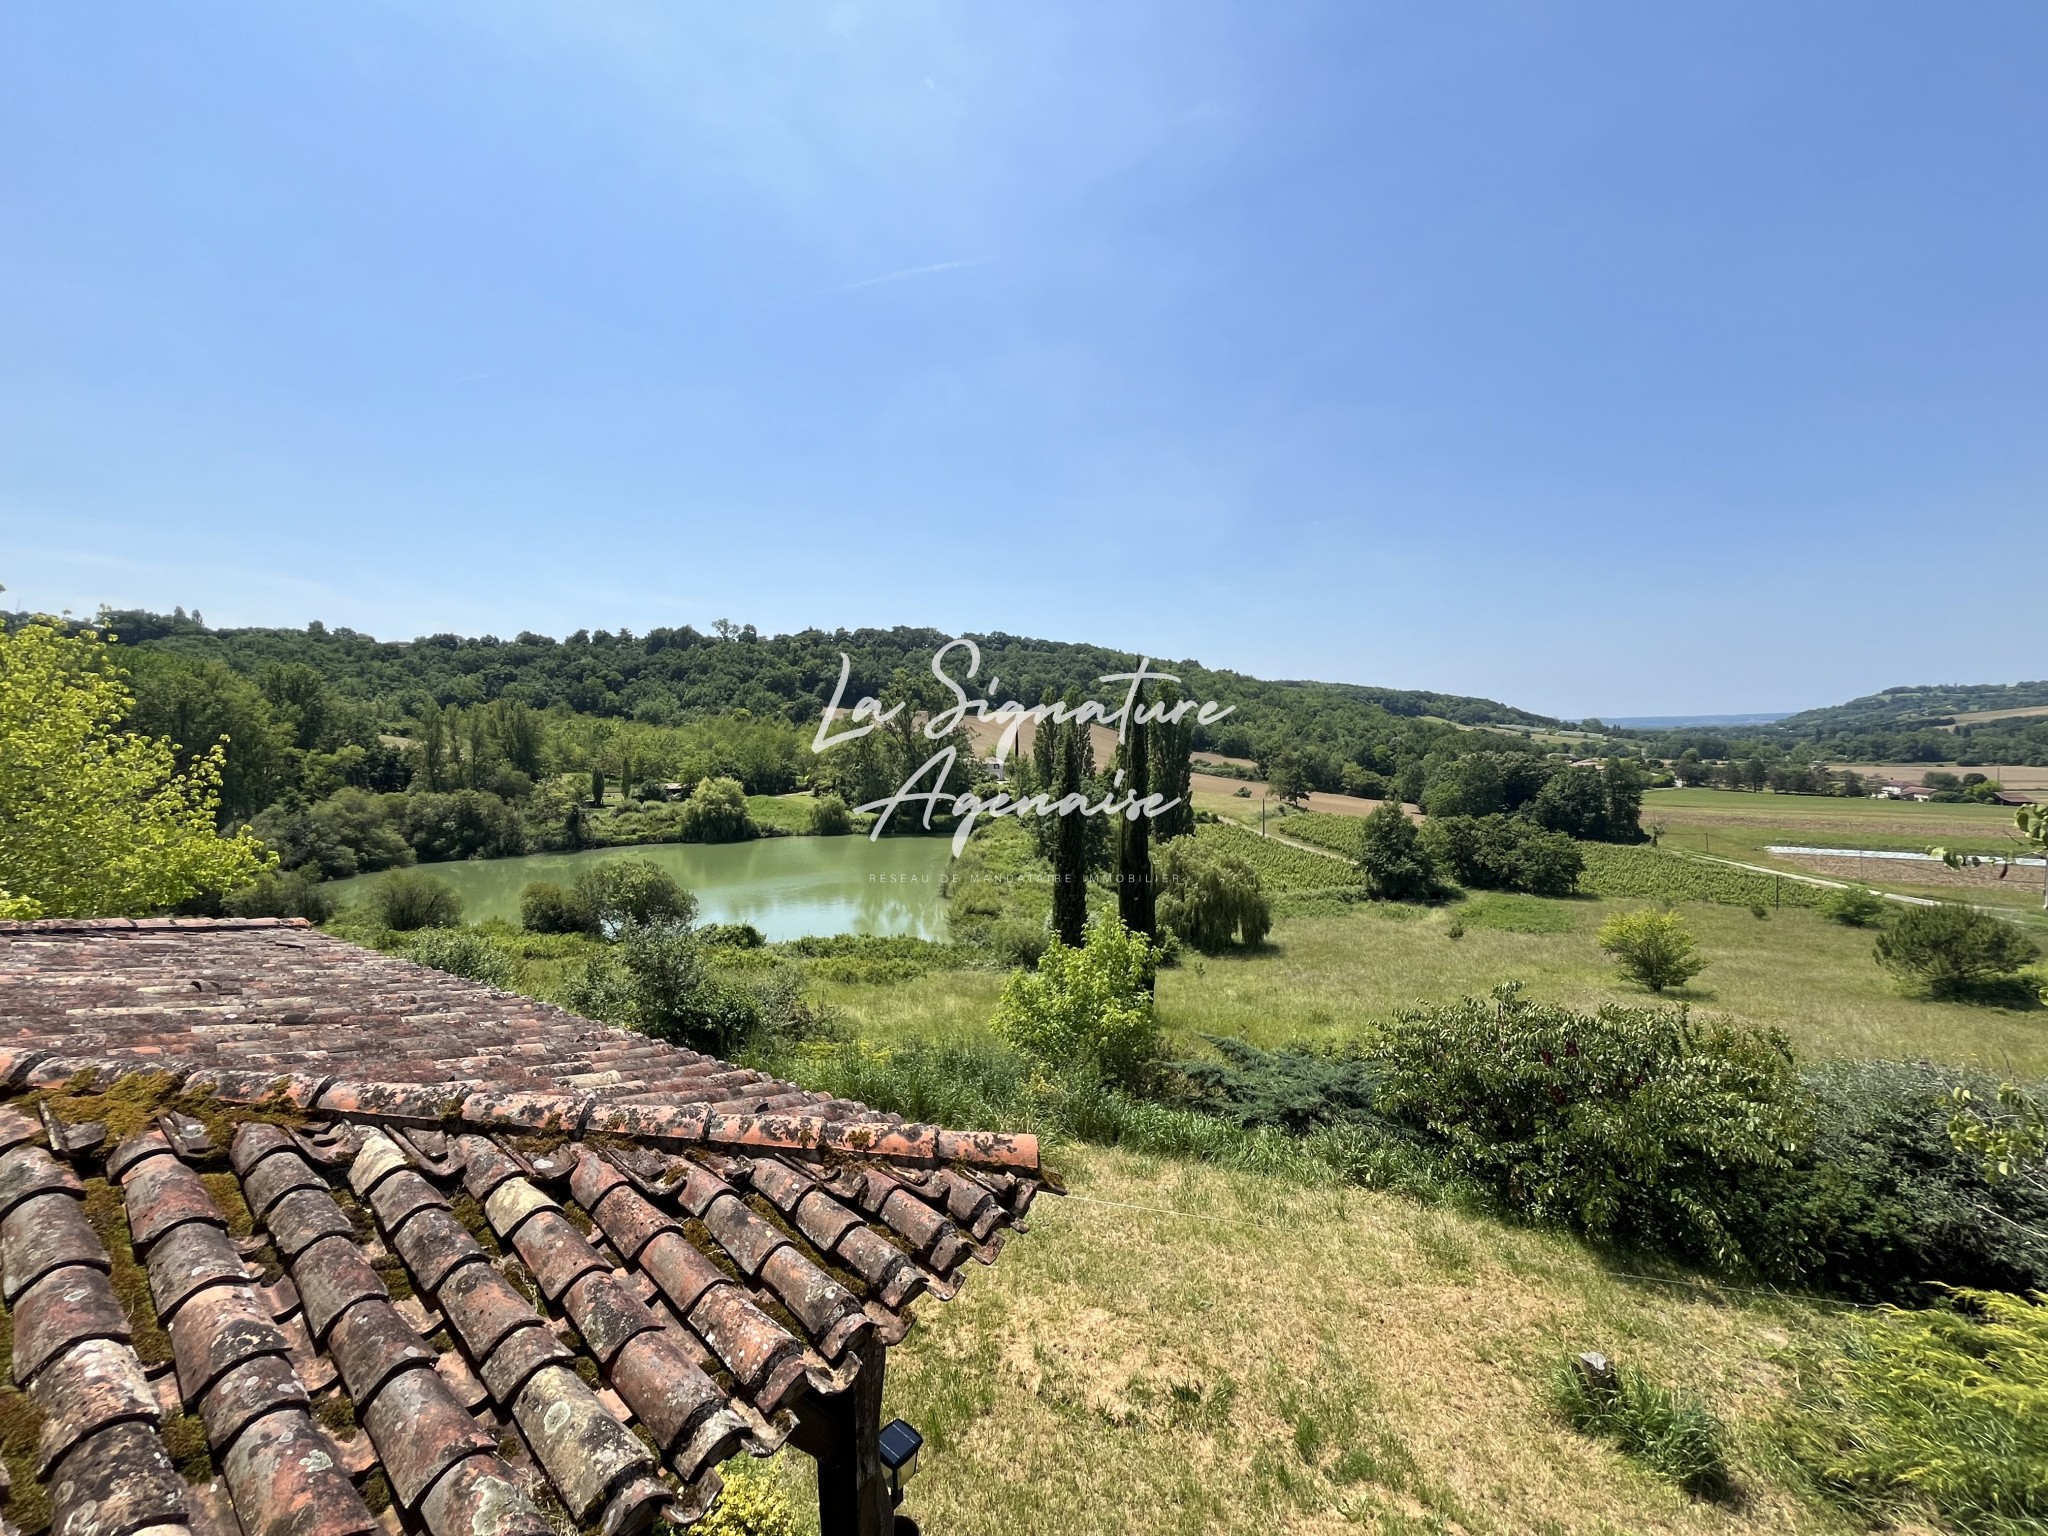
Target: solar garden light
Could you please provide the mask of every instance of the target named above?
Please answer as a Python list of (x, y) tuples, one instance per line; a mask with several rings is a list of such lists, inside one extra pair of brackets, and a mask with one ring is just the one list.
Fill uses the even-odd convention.
[(907, 1421), (899, 1418), (882, 1427), (879, 1436), (879, 1455), (888, 1475), (889, 1490), (892, 1508), (901, 1505), (904, 1485), (916, 1475), (918, 1465), (917, 1458), (923, 1442), (923, 1436)]

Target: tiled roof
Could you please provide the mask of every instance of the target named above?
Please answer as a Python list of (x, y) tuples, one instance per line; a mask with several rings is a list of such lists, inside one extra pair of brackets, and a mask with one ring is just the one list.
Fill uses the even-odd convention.
[(1035, 1139), (917, 1126), (285, 924), (0, 924), (0, 1266), (16, 1394), (0, 1393), (0, 1442), (13, 1483), (7, 1518), (65, 1536), (335, 1536), (386, 1528), (465, 1536), (540, 1536), (569, 1523), (610, 1533), (698, 1517), (719, 1491), (718, 1463), (739, 1450), (768, 1455), (791, 1439), (820, 1458), (820, 1483), (874, 1507), (874, 1440), (885, 1348), (905, 1336), (917, 1296), (955, 1294), (969, 1259), (990, 1262), (1041, 1186)]

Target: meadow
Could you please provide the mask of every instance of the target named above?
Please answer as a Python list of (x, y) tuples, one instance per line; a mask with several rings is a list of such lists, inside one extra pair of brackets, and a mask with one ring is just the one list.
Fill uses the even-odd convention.
[[(1584, 1008), (1645, 1001), (1647, 993), (1619, 979), (1594, 937), (1605, 916), (1647, 901), (1484, 894), (1436, 909), (1370, 903), (1284, 912), (1266, 948), (1250, 953), (1190, 957), (1159, 975), (1159, 1015), (1177, 1050), (1199, 1054), (1207, 1036), (1234, 1036), (1265, 1048), (1292, 1043), (1342, 1044), (1400, 1009), (1483, 994), (1502, 980), (1521, 980), (1532, 998)], [(1906, 995), (1872, 957), (1873, 933), (1835, 923), (1806, 908), (1784, 907), (1760, 919), (1743, 906), (1688, 901), (1678, 908), (1708, 961), (1707, 969), (1668, 1001), (1786, 1031), (1801, 1057), (1927, 1057), (2024, 1075), (2048, 1077), (2048, 1011), (1936, 1001)], [(938, 970), (879, 986), (821, 980), (821, 993), (867, 1039), (886, 1045), (914, 1040), (955, 1041), (984, 1033), (1004, 978), (997, 970)]]

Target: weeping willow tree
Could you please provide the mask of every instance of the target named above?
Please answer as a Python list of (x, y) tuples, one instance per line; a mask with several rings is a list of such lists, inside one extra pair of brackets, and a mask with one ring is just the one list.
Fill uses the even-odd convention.
[(1170, 840), (1162, 849), (1157, 910), (1159, 924), (1196, 949), (1213, 953), (1237, 943), (1252, 947), (1263, 941), (1272, 926), (1271, 907), (1255, 869), (1241, 858), (1203, 848), (1193, 837)]

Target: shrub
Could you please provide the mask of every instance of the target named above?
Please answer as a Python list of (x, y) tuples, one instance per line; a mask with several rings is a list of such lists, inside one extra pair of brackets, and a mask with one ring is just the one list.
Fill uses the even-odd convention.
[(472, 928), (425, 928), (395, 946), (395, 951), (420, 964), (502, 989), (509, 989), (513, 982), (515, 969), (510, 955)]
[(1272, 924), (1271, 907), (1256, 870), (1247, 862), (1228, 853), (1201, 846), (1193, 836), (1170, 840), (1162, 851), (1158, 874), (1161, 885), (1157, 915), (1160, 926), (1195, 948), (1213, 952), (1227, 948), (1234, 940), (1250, 947), (1262, 943)]
[(586, 915), (579, 909), (566, 890), (554, 882), (535, 881), (527, 884), (522, 890), (520, 901), (521, 926), (528, 932), (552, 934), (584, 932), (588, 926)]
[(765, 946), (765, 937), (758, 928), (746, 923), (731, 924), (711, 924), (703, 927), (698, 931), (706, 944), (744, 950), (759, 949)]
[(1875, 892), (1863, 888), (1851, 887), (1830, 892), (1820, 903), (1819, 910), (1824, 917), (1847, 926), (1858, 927), (1874, 927), (1882, 921), (1889, 904)]
[(721, 1470), (725, 1486), (702, 1519), (691, 1527), (696, 1536), (798, 1536), (802, 1529), (794, 1503), (778, 1481), (774, 1462), (761, 1462), (748, 1455), (738, 1455), (725, 1462)]
[(1071, 949), (1054, 938), (1047, 946), (1035, 972), (1015, 971), (1005, 985), (994, 1020), (999, 1034), (1056, 1077), (1079, 1069), (1118, 1087), (1140, 1087), (1149, 1080), (1159, 1055), (1160, 1041), (1151, 988), (1154, 964), (1153, 950), (1144, 936), (1127, 929), (1117, 917), (1105, 914), (1090, 920), (1084, 946)]
[(1963, 998), (2010, 977), (2039, 957), (2039, 948), (2013, 925), (1958, 903), (1907, 907), (1874, 944), (1878, 961), (1934, 998)]
[(844, 835), (852, 830), (851, 818), (845, 802), (838, 794), (827, 794), (817, 798), (812, 808), (812, 830), (814, 834), (824, 836)]
[(581, 920), (584, 932), (615, 938), (628, 928), (692, 923), (697, 915), (697, 899), (656, 863), (644, 858), (605, 859), (579, 874), (568, 892), (569, 907)]
[(1342, 1123), (1385, 1124), (1373, 1108), (1380, 1072), (1367, 1058), (1354, 1053), (1293, 1048), (1265, 1051), (1230, 1037), (1213, 1037), (1207, 1041), (1219, 1054), (1221, 1061), (1181, 1061), (1173, 1063), (1189, 1102), (1247, 1127), (1268, 1127), (1302, 1135), (1320, 1126)]
[(331, 889), (320, 881), (317, 868), (302, 868), (285, 872), (270, 870), (260, 872), (251, 883), (227, 894), (222, 901), (222, 910), (230, 917), (303, 917), (317, 923), (324, 922), (333, 916), (338, 903)]
[(634, 1029), (658, 1039), (727, 1057), (762, 1023), (761, 1009), (749, 989), (716, 974), (709, 966), (702, 936), (682, 922), (625, 929), (618, 949), (593, 955), (570, 990), (569, 1005), (575, 1011)]
[(1794, 1240), (1777, 1278), (1819, 1287), (1860, 1300), (1922, 1305), (1937, 1284), (2021, 1292), (2048, 1289), (2048, 1181), (1999, 1177), (1972, 1148), (1958, 1146), (1950, 1133), (1960, 1091), (1987, 1103), (1998, 1094), (1997, 1080), (1979, 1071), (1923, 1063), (1847, 1060), (1809, 1069), (1802, 1076), (1815, 1127), (1796, 1179), (1781, 1193), (1773, 1221)]
[(1462, 885), (1476, 889), (1496, 889), (1552, 896), (1572, 894), (1585, 865), (1577, 843), (1566, 834), (1544, 830), (1523, 817), (1496, 814), (1478, 817), (1464, 816), (1432, 817), (1419, 831), (1423, 848), (1439, 868)]
[(1441, 894), (1432, 859), (1422, 845), (1419, 832), (1396, 801), (1386, 801), (1362, 821), (1358, 872), (1369, 893), (1377, 899), (1404, 901), (1427, 901)]
[(1407, 1013), (1383, 1029), (1372, 1054), (1381, 1074), (1377, 1110), (1429, 1137), (1456, 1169), (1529, 1218), (1738, 1269), (1769, 1267), (1777, 1235), (1765, 1215), (1807, 1133), (1805, 1106), (1783, 1033), (1719, 1021), (1700, 1023), (1685, 1011), (1606, 1006), (1593, 1015), (1524, 1000), (1512, 982), (1483, 998)]
[(1044, 921), (1035, 922), (1022, 919), (1004, 919), (986, 925), (981, 931), (979, 940), (1000, 963), (1008, 966), (1036, 967), (1054, 938)]
[(1600, 947), (1616, 957), (1618, 967), (1625, 976), (1656, 993), (1683, 984), (1705, 967), (1706, 961), (1697, 952), (1693, 940), (1675, 913), (1646, 909), (1618, 914), (1603, 923), (1597, 934)]
[(1782, 1426), (1788, 1448), (1822, 1488), (1866, 1518), (1893, 1519), (1927, 1512), (1963, 1530), (2032, 1531), (2048, 1516), (2048, 1308), (1995, 1292), (1959, 1291), (1949, 1307), (1909, 1313), (1890, 1309), (1851, 1321), (1840, 1353), (1808, 1360), (1795, 1403)]
[(398, 869), (387, 874), (371, 893), (370, 902), (373, 914), (383, 927), (397, 932), (408, 932), (426, 928), (452, 928), (461, 922), (462, 904), (460, 896), (445, 880), (413, 869)]
[(1606, 1373), (1583, 1368), (1577, 1359), (1555, 1364), (1546, 1381), (1546, 1395), (1553, 1411), (1575, 1430), (1613, 1442), (1619, 1450), (1674, 1481), (1695, 1497), (1722, 1498), (1729, 1492), (1724, 1426), (1698, 1396), (1665, 1388), (1641, 1372), (1625, 1366), (1609, 1366)]
[(683, 841), (718, 843), (746, 840), (759, 834), (747, 811), (744, 787), (735, 779), (707, 777), (700, 781), (683, 805), (680, 820), (680, 834)]

